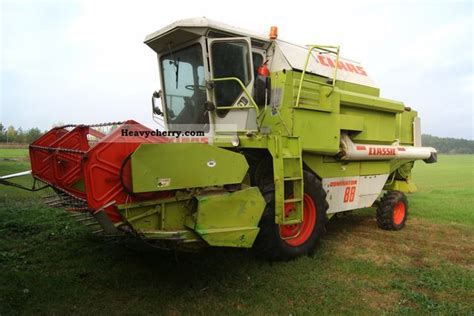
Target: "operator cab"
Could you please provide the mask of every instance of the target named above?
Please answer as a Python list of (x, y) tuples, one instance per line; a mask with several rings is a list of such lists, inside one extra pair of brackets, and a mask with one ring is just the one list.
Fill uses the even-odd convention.
[(161, 96), (162, 109), (154, 109), (154, 114), (162, 114), (167, 130), (202, 130), (206, 132), (234, 132), (258, 130), (257, 118), (260, 108), (268, 104), (270, 87), (268, 78), (263, 81), (256, 70), (267, 62), (266, 52), (271, 43), (269, 39), (262, 36), (253, 34), (203, 18), (179, 21), (146, 37), (145, 43), (157, 53), (158, 57), (162, 90), (153, 96)]
[(209, 124), (209, 118), (205, 114), (206, 93), (202, 47), (199, 43), (195, 43), (190, 46), (165, 54), (160, 57), (160, 66), (162, 77), (162, 83), (165, 102), (164, 100), (166, 120), (171, 125), (195, 124), (202, 125)]

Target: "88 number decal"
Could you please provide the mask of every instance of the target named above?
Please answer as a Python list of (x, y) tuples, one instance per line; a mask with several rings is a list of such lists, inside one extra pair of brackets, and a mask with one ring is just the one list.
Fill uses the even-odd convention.
[(356, 186), (347, 186), (344, 192), (344, 203), (350, 203), (354, 201), (356, 189)]

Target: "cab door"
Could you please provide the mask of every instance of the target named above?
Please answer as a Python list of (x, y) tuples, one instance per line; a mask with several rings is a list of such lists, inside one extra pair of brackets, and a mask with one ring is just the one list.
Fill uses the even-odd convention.
[(255, 130), (257, 127), (255, 109), (251, 108), (251, 101), (245, 92), (243, 86), (251, 97), (252, 97), (254, 81), (251, 44), (250, 38), (244, 37), (234, 37), (232, 38), (222, 38), (208, 39), (208, 45), (210, 73), (210, 78), (214, 83), (212, 91), (208, 91), (212, 101), (217, 107), (214, 117), (215, 127), (215, 131), (223, 131), (229, 129), (234, 129), (239, 131), (248, 130)]

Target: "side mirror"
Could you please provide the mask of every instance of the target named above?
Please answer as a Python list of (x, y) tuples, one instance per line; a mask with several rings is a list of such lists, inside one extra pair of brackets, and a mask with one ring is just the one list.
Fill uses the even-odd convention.
[(163, 116), (163, 112), (161, 106), (161, 100), (158, 105), (155, 103), (155, 99), (161, 99), (162, 91), (161, 93), (161, 89), (159, 92), (155, 91), (153, 92), (152, 97), (152, 113), (157, 115), (159, 116)]

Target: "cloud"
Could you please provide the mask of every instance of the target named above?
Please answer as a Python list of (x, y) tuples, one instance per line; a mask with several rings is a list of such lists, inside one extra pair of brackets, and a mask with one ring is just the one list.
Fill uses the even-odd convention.
[[(474, 92), (474, 74), (472, 73), (462, 77), (459, 79), (460, 83), (459, 84), (462, 88), (463, 91), (472, 95)], [(474, 107), (474, 102), (473, 101), (470, 105)]]

